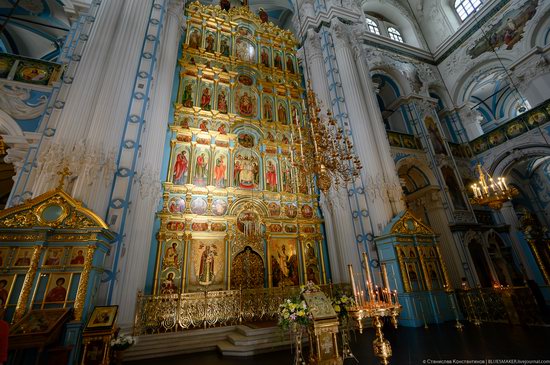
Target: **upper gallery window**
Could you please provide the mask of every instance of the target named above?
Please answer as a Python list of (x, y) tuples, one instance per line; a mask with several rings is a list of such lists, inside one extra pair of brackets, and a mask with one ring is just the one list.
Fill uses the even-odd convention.
[(469, 16), (476, 11), (482, 6), (483, 2), (480, 0), (456, 0), (454, 5), (457, 12), (459, 16), (463, 21)]
[(403, 39), (400, 33), (397, 29), (393, 27), (389, 27), (388, 30), (388, 34), (391, 39), (395, 41), (402, 42), (403, 42)]
[(366, 18), (368, 29), (371, 33), (376, 33), (374, 34), (380, 35), (380, 29), (377, 23), (373, 20), (369, 18)]

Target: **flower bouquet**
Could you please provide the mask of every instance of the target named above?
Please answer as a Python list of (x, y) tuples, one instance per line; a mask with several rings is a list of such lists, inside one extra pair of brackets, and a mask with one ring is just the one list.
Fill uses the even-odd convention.
[(111, 348), (115, 351), (123, 351), (134, 345), (136, 342), (136, 338), (132, 336), (128, 335), (120, 335), (115, 338), (112, 339), (110, 343)]
[(334, 310), (337, 314), (340, 319), (347, 318), (349, 314), (349, 310), (355, 305), (355, 300), (351, 297), (350, 297), (345, 294), (341, 294), (337, 293), (335, 297), (331, 298), (332, 304)]
[(311, 281), (308, 281), (306, 284), (301, 286), (300, 289), (300, 295), (304, 294), (305, 293), (317, 292), (321, 291), (321, 288), (317, 285)]
[(311, 323), (312, 316), (307, 305), (305, 301), (298, 298), (293, 299), (287, 299), (284, 303), (279, 306), (278, 319), (278, 324), (283, 330), (287, 330), (292, 327), (293, 331), (297, 326), (306, 327)]

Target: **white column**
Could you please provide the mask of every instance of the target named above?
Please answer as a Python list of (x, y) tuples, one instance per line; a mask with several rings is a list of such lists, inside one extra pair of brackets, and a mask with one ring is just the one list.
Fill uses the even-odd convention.
[(439, 244), (441, 251), (442, 258), (446, 266), (451, 284), (456, 288), (460, 287), (461, 283), (461, 278), (466, 276), (462, 264), (461, 258), (462, 256), (457, 246), (457, 242), (449, 227), (449, 222), (441, 200), (439, 192), (428, 193), (421, 201), (425, 206), (430, 222), (430, 224), (435, 233), (439, 235)]
[(460, 107), (459, 111), (459, 115), (461, 119), (462, 123), (469, 142), (470, 141), (484, 134), (481, 125), (483, 118), (480, 113), (476, 110), (471, 109), (475, 106), (471, 103), (468, 103)]
[(158, 64), (154, 85), (152, 89), (150, 106), (145, 119), (147, 121), (144, 133), (141, 154), (137, 169), (139, 186), (133, 189), (131, 198), (132, 204), (127, 220), (126, 227), (127, 236), (122, 241), (123, 246), (116, 283), (114, 289), (113, 302), (120, 305), (118, 320), (120, 327), (131, 327), (134, 316), (134, 307), (137, 291), (143, 289), (146, 279), (150, 248), (153, 241), (153, 231), (155, 218), (162, 192), (160, 172), (163, 156), (172, 95), (172, 87), (176, 66), (183, 19), (183, 0), (171, 0), (166, 16), (159, 53)]
[[(125, 0), (118, 1), (103, 1), (100, 6), (90, 35), (68, 95), (59, 95), (59, 100), (65, 100), (64, 105), (53, 109), (51, 118), (58, 118), (55, 135), (49, 140), (44, 141), (38, 156), (39, 169), (34, 169), (30, 179), (33, 183), (28, 185), (36, 196), (54, 187), (57, 182), (55, 173), (64, 163), (64, 159), (72, 156), (76, 161), (74, 153), (78, 153), (82, 157), (81, 151), (73, 151), (77, 141), (85, 139), (92, 115), (95, 108), (98, 94), (104, 79), (106, 62), (112, 51), (112, 41), (117, 33), (119, 22)], [(81, 173), (77, 160), (75, 166), (71, 166), (73, 174), (77, 175)]]
[[(351, 210), (347, 196), (347, 191), (344, 189), (335, 190), (331, 188), (329, 195), (326, 199), (331, 204), (323, 204), (325, 209), (323, 213), (329, 213), (324, 216), (327, 221), (327, 217), (331, 217), (331, 224), (335, 240), (334, 242), (328, 242), (328, 248), (329, 256), (334, 282), (350, 282), (347, 267), (348, 264), (353, 265), (354, 270), (358, 275), (362, 272), (358, 244), (355, 237), (353, 224), (350, 212)], [(362, 282), (356, 280), (357, 284)]]
[(366, 61), (367, 59), (362, 47), (358, 46), (355, 49), (355, 60), (359, 75), (366, 105), (369, 113), (368, 125), (372, 130), (376, 142), (378, 155), (382, 166), (387, 193), (391, 203), (393, 216), (405, 209), (402, 189), (397, 172), (396, 166), (391, 154), (390, 147), (382, 117), (376, 97), (374, 85), (370, 76), (370, 71)]
[(307, 30), (307, 37), (304, 43), (304, 47), (307, 66), (308, 66), (307, 75), (312, 85), (311, 84), (313, 90), (316, 94), (323, 106), (322, 111), (323, 115), (329, 108), (331, 111), (331, 100), (323, 57), (323, 53), (321, 47), (320, 36), (312, 29)]
[[(39, 160), (43, 165), (56, 164), (60, 166), (67, 164), (73, 173), (71, 177), (76, 179), (72, 185), (67, 188), (74, 197), (84, 202), (87, 206), (101, 216), (105, 215), (107, 209), (111, 183), (114, 175), (116, 153), (121, 143), (120, 139), (126, 120), (126, 115), (143, 42), (146, 27), (153, 0), (102, 1), (102, 9), (96, 20), (95, 32), (92, 34), (81, 64), (57, 125), (57, 131), (49, 147), (42, 151)], [(32, 192), (37, 195), (53, 187), (57, 180), (52, 178), (51, 174), (56, 169), (48, 169), (50, 173), (38, 177)]]
[(525, 252), (518, 237), (518, 232), (519, 222), (512, 203), (511, 201), (505, 202), (500, 210), (505, 223), (510, 226), (509, 234), (512, 241), (512, 248), (514, 253), (517, 257), (524, 269), (529, 279), (535, 278), (535, 275), (531, 266), (526, 256), (525, 257)]
[(377, 149), (376, 137), (369, 125), (369, 114), (361, 86), (359, 75), (356, 68), (346, 29), (343, 24), (336, 21), (333, 30), (334, 48), (349, 118), (353, 132), (355, 149), (364, 167), (361, 173), (369, 200), (369, 212), (376, 236), (385, 227), (393, 215), (391, 206), (384, 185), (384, 173)]

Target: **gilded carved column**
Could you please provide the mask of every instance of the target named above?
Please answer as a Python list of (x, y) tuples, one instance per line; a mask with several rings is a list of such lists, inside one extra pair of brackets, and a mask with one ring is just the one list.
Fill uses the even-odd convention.
[(89, 245), (87, 249), (83, 270), (81, 274), (80, 280), (78, 285), (77, 292), (74, 304), (74, 316), (76, 321), (80, 321), (82, 318), (83, 311), (86, 299), (88, 289), (89, 277), (92, 270), (92, 265), (95, 251), (97, 247), (96, 245)]
[(22, 318), (26, 311), (29, 297), (36, 275), (41, 254), (42, 245), (35, 245), (33, 253), (31, 260), (30, 266), (26, 274), (20, 294), (16, 307), (12, 323), (16, 323)]

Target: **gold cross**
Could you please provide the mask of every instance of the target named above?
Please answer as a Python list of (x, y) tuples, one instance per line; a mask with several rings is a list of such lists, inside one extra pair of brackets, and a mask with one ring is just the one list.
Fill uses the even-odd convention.
[(60, 177), (57, 189), (62, 190), (64, 186), (65, 178), (72, 175), (72, 173), (66, 165), (63, 169), (63, 170), (57, 172), (57, 173)]

